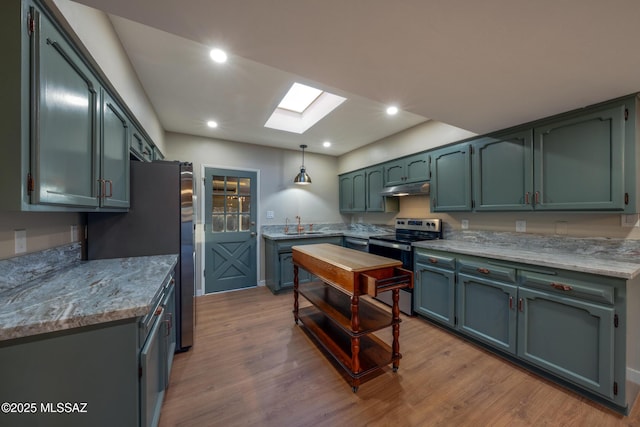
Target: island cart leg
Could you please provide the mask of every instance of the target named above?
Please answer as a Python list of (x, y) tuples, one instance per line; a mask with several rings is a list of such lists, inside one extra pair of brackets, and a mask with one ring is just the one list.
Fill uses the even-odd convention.
[(293, 287), (294, 293), (294, 306), (293, 310), (294, 318), (295, 323), (298, 324), (299, 323), (299, 319), (298, 315), (299, 309), (298, 294), (299, 296), (298, 287), (299, 283), (298, 272), (298, 266), (294, 264), (294, 289)]
[[(351, 348), (352, 364), (351, 369), (354, 374), (358, 374), (360, 370), (359, 351), (360, 353), (360, 338), (356, 336), (351, 336)], [(359, 296), (354, 294), (351, 298), (351, 331), (356, 332), (360, 331), (359, 318)], [(360, 382), (360, 378), (352, 378), (352, 392), (357, 392)]]
[(400, 317), (399, 302), (399, 289), (392, 289), (392, 299), (393, 303), (392, 308), (392, 314), (394, 323), (392, 327), (393, 340), (392, 345), (393, 372), (397, 372), (399, 365), (400, 354), (399, 341), (399, 327), (400, 329), (399, 321)]

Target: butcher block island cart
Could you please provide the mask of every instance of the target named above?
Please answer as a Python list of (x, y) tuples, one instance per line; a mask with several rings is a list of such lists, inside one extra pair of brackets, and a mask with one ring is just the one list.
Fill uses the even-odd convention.
[[(294, 319), (337, 363), (346, 373), (355, 393), (360, 384), (376, 376), (389, 364), (393, 364), (393, 372), (397, 371), (401, 357), (399, 343), (400, 313), (398, 303), (400, 288), (413, 288), (413, 272), (401, 268), (401, 261), (391, 259), (354, 250), (331, 244), (314, 244), (292, 247), (294, 270)], [(364, 295), (374, 296), (391, 290), (393, 303), (391, 313), (371, 302), (360, 297)], [(300, 285), (298, 279), (298, 268), (302, 268), (320, 279)], [(372, 333), (392, 327), (392, 346), (388, 345)], [(299, 307), (300, 294), (312, 304), (303, 308)]]

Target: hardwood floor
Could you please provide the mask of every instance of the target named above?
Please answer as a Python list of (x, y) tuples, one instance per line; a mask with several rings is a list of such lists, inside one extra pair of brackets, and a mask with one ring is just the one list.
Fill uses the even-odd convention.
[[(176, 355), (170, 382), (162, 410), (160, 426), (395, 426), (640, 426), (640, 402), (629, 416), (624, 417), (531, 373), (421, 319), (404, 317), (400, 332), (402, 358), (399, 372), (394, 374), (390, 368), (381, 375), (366, 383), (354, 394), (347, 382), (294, 322), (292, 314), (293, 297), (291, 293), (275, 296), (265, 287), (198, 297), (195, 345), (190, 351)], [(388, 343), (391, 339), (390, 328), (378, 335)]]

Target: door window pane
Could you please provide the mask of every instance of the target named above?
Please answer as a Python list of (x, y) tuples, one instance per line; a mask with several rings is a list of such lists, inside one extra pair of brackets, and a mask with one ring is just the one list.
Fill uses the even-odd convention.
[(225, 232), (250, 231), (252, 226), (251, 219), (251, 179), (234, 176), (223, 176), (215, 175), (212, 180), (212, 232)]

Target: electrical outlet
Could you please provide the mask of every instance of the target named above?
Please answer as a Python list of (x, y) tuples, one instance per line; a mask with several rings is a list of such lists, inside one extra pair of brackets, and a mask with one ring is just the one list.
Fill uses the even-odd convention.
[(517, 220), (516, 223), (516, 232), (526, 232), (526, 221), (524, 220)]
[(274, 211), (266, 211), (266, 218), (269, 219), (273, 219), (274, 217)]
[(555, 230), (556, 234), (561, 235), (566, 235), (567, 233), (567, 222), (565, 221), (557, 221), (555, 224)]
[(469, 221), (467, 219), (463, 219), (462, 221), (461, 219), (461, 229), (463, 230), (467, 230), (469, 227)]
[(25, 253), (27, 249), (26, 234), (26, 230), (24, 229), (20, 229), (22, 230), (14, 230), (15, 252), (15, 254)]
[(624, 227), (640, 227), (639, 214), (622, 214), (621, 217), (621, 226)]
[(71, 225), (70, 228), (70, 236), (71, 242), (76, 242), (78, 239), (78, 230), (77, 225)]

